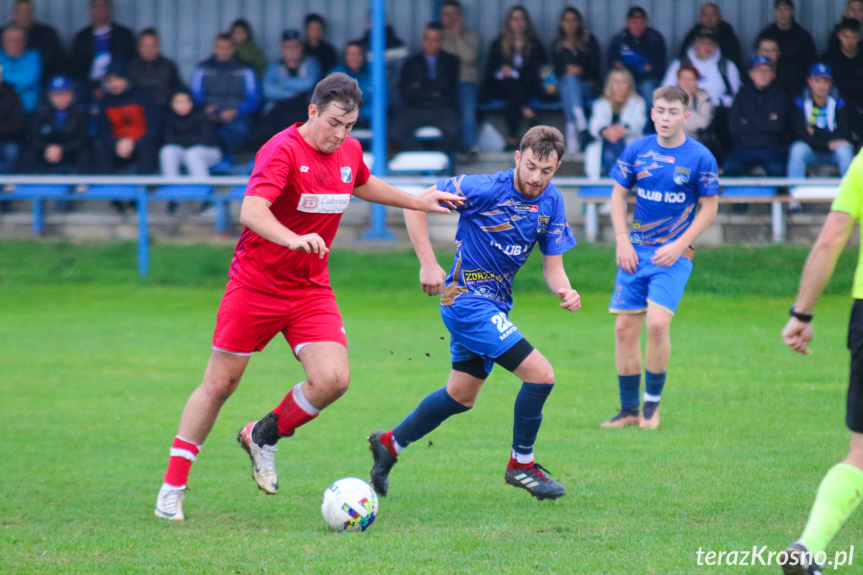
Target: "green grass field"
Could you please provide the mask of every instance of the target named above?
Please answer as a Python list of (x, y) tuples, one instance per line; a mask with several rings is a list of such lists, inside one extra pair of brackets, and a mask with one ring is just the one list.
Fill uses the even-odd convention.
[[(612, 249), (581, 246), (565, 256), (572, 284), (582, 292), (584, 309), (570, 316), (543, 287), (537, 257), (519, 274), (513, 320), (554, 365), (558, 383), (546, 406), (536, 457), (569, 489), (566, 498), (542, 503), (502, 481), (511, 438), (512, 404), (519, 385), (514, 376), (496, 368), (472, 412), (454, 418), (403, 454), (375, 524), (367, 533), (338, 535), (329, 531), (320, 516), (321, 495), (332, 480), (347, 476), (367, 478), (371, 460), (365, 438), (372, 429), (393, 427), (425, 394), (442, 385), (449, 370), (447, 333), (438, 316), (436, 300), (421, 293), (416, 282), (417, 267), (410, 253), (336, 251), (331, 258), (332, 278), (348, 331), (353, 377), (349, 394), (279, 447), (280, 494), (271, 498), (254, 489), (247, 457), (233, 439), (240, 426), (270, 410), (303, 375), (284, 342), (278, 339), (254, 358), (239, 389), (225, 407), (193, 470), (182, 525), (156, 519), (152, 510), (184, 402), (201, 379), (232, 247), (155, 245), (151, 279), (135, 277), (134, 246), (7, 241), (0, 250), (0, 573), (90, 574), (187, 573), (261, 574), (266, 573), (622, 574), (780, 573), (778, 567), (698, 566), (697, 550), (780, 550), (800, 532), (821, 477), (848, 449), (844, 415), (848, 359), (844, 344), (856, 252), (846, 252), (817, 314), (813, 354), (803, 358), (786, 349), (779, 338), (807, 250), (793, 247), (703, 249), (697, 256), (694, 275), (672, 328), (674, 348), (662, 410), (663, 426), (658, 431), (602, 430), (597, 425), (614, 413), (618, 403), (613, 357), (613, 318), (606, 310), (614, 273)], [(863, 541), (863, 511), (857, 511), (830, 549), (843, 551)], [(862, 573), (856, 564), (837, 573)]]

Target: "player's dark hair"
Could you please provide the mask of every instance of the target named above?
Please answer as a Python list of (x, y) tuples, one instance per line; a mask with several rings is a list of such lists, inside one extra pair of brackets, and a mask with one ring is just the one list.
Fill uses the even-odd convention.
[(159, 38), (159, 34), (156, 28), (152, 27), (142, 30), (138, 35), (138, 40), (146, 36), (152, 36), (158, 39)]
[(311, 104), (316, 106), (319, 114), (324, 112), (329, 104), (333, 102), (338, 102), (346, 112), (351, 112), (359, 109), (363, 103), (363, 95), (356, 80), (341, 72), (336, 72), (328, 75), (317, 84), (311, 98)]
[(678, 101), (683, 104), (684, 108), (689, 105), (689, 95), (686, 90), (676, 85), (659, 87), (653, 94), (653, 103), (660, 99), (665, 99), (668, 103)]
[(232, 42), (230, 33), (219, 33), (216, 38), (216, 40), (221, 40), (229, 42)]
[(550, 158), (552, 153), (555, 154), (558, 161), (563, 157), (565, 148), (563, 134), (556, 128), (545, 125), (540, 125), (532, 128), (525, 134), (521, 141), (519, 148), (522, 154), (525, 150), (530, 149), (533, 153), (534, 157), (540, 160)]
[(462, 6), (460, 1), (458, 0), (446, 0), (441, 4), (441, 8), (446, 7), (453, 7), (457, 9), (458, 9), (460, 13), (462, 10)]

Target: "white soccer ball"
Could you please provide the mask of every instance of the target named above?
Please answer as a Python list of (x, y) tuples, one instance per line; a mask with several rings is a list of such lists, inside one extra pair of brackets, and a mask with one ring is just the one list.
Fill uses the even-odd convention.
[(378, 497), (372, 487), (362, 480), (353, 477), (349, 477), (338, 480), (328, 487), (324, 493), (321, 510), (324, 519), (332, 529), (339, 532), (348, 531), (356, 532), (364, 531), (370, 527), (375, 520), (378, 510)]

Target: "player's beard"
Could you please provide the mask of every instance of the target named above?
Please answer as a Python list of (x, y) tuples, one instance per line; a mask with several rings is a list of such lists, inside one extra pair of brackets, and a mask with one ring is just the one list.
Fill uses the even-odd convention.
[(530, 198), (535, 198), (542, 194), (545, 188), (540, 181), (540, 186), (537, 186), (536, 191), (528, 189), (527, 185), (521, 177), (520, 170), (520, 165), (517, 165), (514, 174), (514, 180), (516, 185), (516, 189), (524, 196)]

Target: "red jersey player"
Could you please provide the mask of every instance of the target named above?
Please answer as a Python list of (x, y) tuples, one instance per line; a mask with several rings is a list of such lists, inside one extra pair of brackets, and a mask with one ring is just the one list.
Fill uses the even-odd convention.
[(313, 93), (307, 122), (289, 127), (272, 138), (258, 152), (241, 210), (242, 232), (230, 267), (229, 280), (218, 313), (210, 360), (200, 385), (188, 399), (171, 449), (169, 463), (154, 511), (157, 516), (176, 521), (184, 519), (182, 503), (191, 465), (214, 424), (220, 409), (236, 388), (253, 352), (261, 350), (281, 331), (307, 374), (264, 419), (244, 425), (236, 438), (252, 459), (252, 476), (260, 489), (272, 495), (279, 489), (274, 462), (275, 443), (315, 417), (347, 391), (350, 378), (345, 330), (329, 281), (327, 255), (341, 217), (352, 195), (371, 202), (420, 211), (446, 213), (463, 200), (443, 191), (427, 197), (413, 197), (372, 176), (363, 161), (360, 143), (349, 136), (362, 104), (362, 94), (355, 80), (336, 72), (319, 82)]

